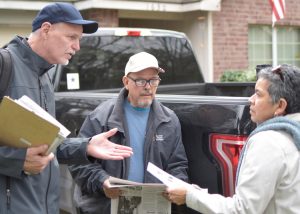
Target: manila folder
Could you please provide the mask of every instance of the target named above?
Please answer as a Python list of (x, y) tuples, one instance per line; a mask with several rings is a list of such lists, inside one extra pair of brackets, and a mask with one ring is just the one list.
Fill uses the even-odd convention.
[(50, 146), (57, 139), (60, 128), (39, 116), (32, 111), (27, 109), (8, 97), (4, 97), (0, 105), (0, 145), (4, 145), (19, 148), (24, 148), (41, 145), (42, 144), (47, 144)]

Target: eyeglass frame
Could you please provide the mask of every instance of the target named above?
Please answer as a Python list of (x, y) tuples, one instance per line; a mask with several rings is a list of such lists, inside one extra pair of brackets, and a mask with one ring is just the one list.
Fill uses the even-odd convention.
[[(158, 87), (160, 83), (161, 79), (159, 77), (157, 78), (153, 78), (148, 80), (144, 79), (135, 79), (129, 76), (125, 76), (128, 78), (133, 81), (134, 81), (135, 85), (138, 87), (144, 87), (148, 84), (147, 83), (151, 86), (154, 87)], [(138, 81), (144, 81), (144, 84), (142, 85), (140, 85), (136, 82)], [(153, 85), (153, 82), (150, 81), (158, 81), (158, 84), (157, 85)]]

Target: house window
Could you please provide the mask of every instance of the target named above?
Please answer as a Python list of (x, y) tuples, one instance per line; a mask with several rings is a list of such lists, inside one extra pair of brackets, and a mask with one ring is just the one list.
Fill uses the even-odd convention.
[[(271, 26), (249, 26), (248, 47), (248, 53), (249, 67), (252, 68), (259, 64), (272, 64), (272, 30)], [(295, 65), (300, 67), (300, 29), (293, 27), (277, 27), (277, 60), (279, 65), (285, 63)]]
[(278, 28), (277, 35), (278, 41), (278, 45), (277, 47), (278, 51), (277, 56), (278, 54), (278, 64), (282, 64), (285, 63), (295, 65), (300, 68), (300, 30), (299, 28), (289, 27), (281, 27), (283, 28)]

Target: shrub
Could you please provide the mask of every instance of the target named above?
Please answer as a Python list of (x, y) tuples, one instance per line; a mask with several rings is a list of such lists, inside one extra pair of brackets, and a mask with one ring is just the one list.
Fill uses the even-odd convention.
[(251, 82), (256, 81), (256, 72), (253, 70), (226, 70), (222, 75), (220, 79), (220, 82)]

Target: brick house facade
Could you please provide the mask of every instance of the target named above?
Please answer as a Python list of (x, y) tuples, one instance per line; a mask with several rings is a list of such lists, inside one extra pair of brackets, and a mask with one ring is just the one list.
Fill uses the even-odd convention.
[[(271, 8), (268, 0), (222, 0), (221, 7), (221, 11), (213, 12), (213, 61), (214, 81), (218, 81), (223, 72), (230, 69), (243, 69), (248, 68), (248, 26), (252, 24), (260, 24), (271, 25), (272, 22), (271, 17)], [(276, 26), (300, 26), (300, 4), (299, 0), (286, 0), (286, 14), (285, 19), (281, 20), (276, 23)]]

